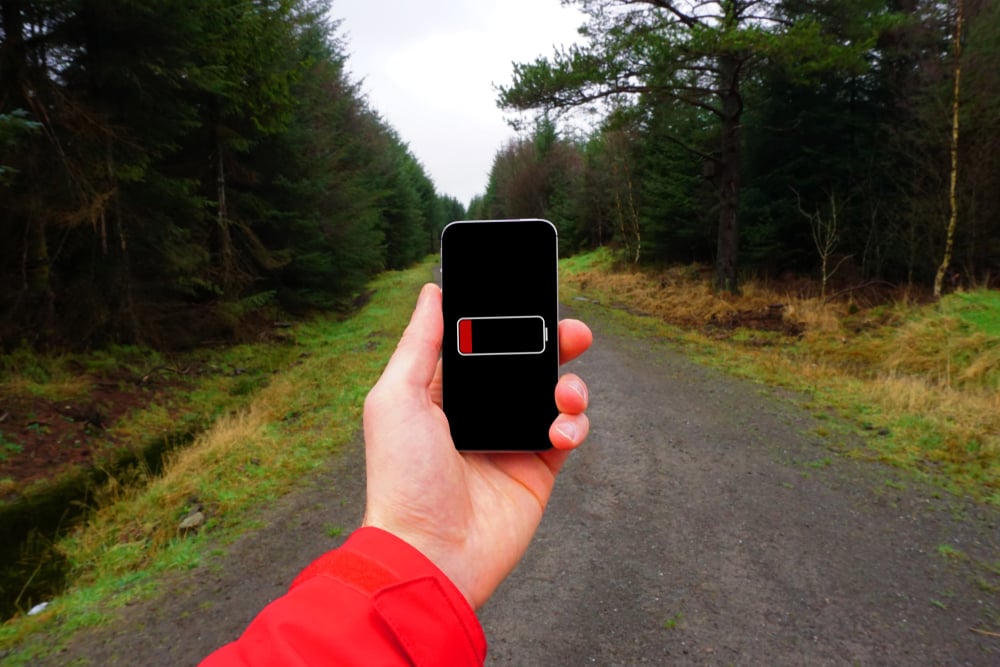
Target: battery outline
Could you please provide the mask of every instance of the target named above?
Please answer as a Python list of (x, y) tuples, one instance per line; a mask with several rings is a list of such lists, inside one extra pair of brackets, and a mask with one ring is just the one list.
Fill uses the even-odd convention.
[[(545, 325), (544, 317), (539, 315), (522, 315), (518, 316), (502, 316), (468, 317), (459, 318), (456, 323), (457, 340), (456, 344), (459, 354), (466, 357), (477, 356), (506, 356), (539, 355), (545, 352), (548, 341), (548, 329)], [(471, 343), (471, 327), (473, 322), (487, 320), (525, 320), (528, 319), (536, 319), (540, 321), (541, 329), (541, 349), (526, 351), (521, 350), (515, 351), (485, 352), (463, 351), (464, 343)]]

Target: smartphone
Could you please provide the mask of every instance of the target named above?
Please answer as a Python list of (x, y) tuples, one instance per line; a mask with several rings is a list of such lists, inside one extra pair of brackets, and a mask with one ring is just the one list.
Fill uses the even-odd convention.
[(441, 277), (444, 323), (442, 355), (443, 406), (456, 447), (461, 451), (536, 452), (552, 448), (547, 432), (558, 413), (553, 393), (558, 379), (558, 242), (556, 229), (551, 222), (540, 219), (517, 220), (456, 221), (446, 225), (441, 236)]

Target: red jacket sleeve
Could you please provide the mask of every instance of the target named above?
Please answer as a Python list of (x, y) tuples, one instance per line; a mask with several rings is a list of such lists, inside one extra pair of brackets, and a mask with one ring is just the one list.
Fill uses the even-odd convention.
[(317, 665), (378, 666), (400, 665), (433, 666), (481, 666), (485, 660), (486, 642), (482, 629), (464, 596), (437, 567), (410, 545), (388, 533), (374, 528), (363, 528), (353, 533), (343, 546), (317, 559), (296, 578), (287, 594), (271, 603), (257, 616), (238, 640), (221, 648), (202, 662), (202, 667), (223, 667), (252, 665), (313, 666)]

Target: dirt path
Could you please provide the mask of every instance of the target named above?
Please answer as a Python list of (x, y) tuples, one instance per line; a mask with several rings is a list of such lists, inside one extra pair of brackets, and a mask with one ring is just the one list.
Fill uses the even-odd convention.
[[(814, 432), (816, 422), (786, 397), (692, 364), (660, 343), (624, 339), (594, 320), (595, 348), (572, 366), (591, 384), (593, 436), (573, 457), (559, 483), (546, 518), (525, 560), (480, 614), (490, 642), (489, 665), (999, 665), (1000, 639), (973, 632), (974, 627), (995, 632), (1000, 625), (999, 576), (972, 564), (1000, 559), (1000, 512), (935, 494), (893, 471), (833, 454)], [(363, 492), (362, 454), (357, 443), (323, 474), (268, 513), (266, 527), (229, 548), (228, 555), (171, 581), (162, 600), (134, 605), (112, 626), (79, 638), (51, 664), (194, 665), (202, 655), (237, 635), (261, 606), (280, 593), (301, 566), (339, 541), (325, 535), (328, 526), (352, 527), (360, 520)]]

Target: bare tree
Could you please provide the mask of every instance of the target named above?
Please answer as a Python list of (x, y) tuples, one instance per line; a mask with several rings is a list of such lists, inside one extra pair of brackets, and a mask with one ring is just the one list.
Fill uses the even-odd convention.
[(825, 298), (829, 281), (843, 263), (849, 259), (850, 255), (844, 256), (830, 269), (830, 263), (840, 242), (839, 230), (838, 203), (835, 193), (831, 191), (829, 195), (829, 212), (825, 217), (819, 209), (814, 213), (807, 213), (802, 207), (801, 199), (798, 192), (793, 190), (798, 201), (798, 208), (801, 214), (809, 220), (813, 240), (821, 261), (821, 297)]

